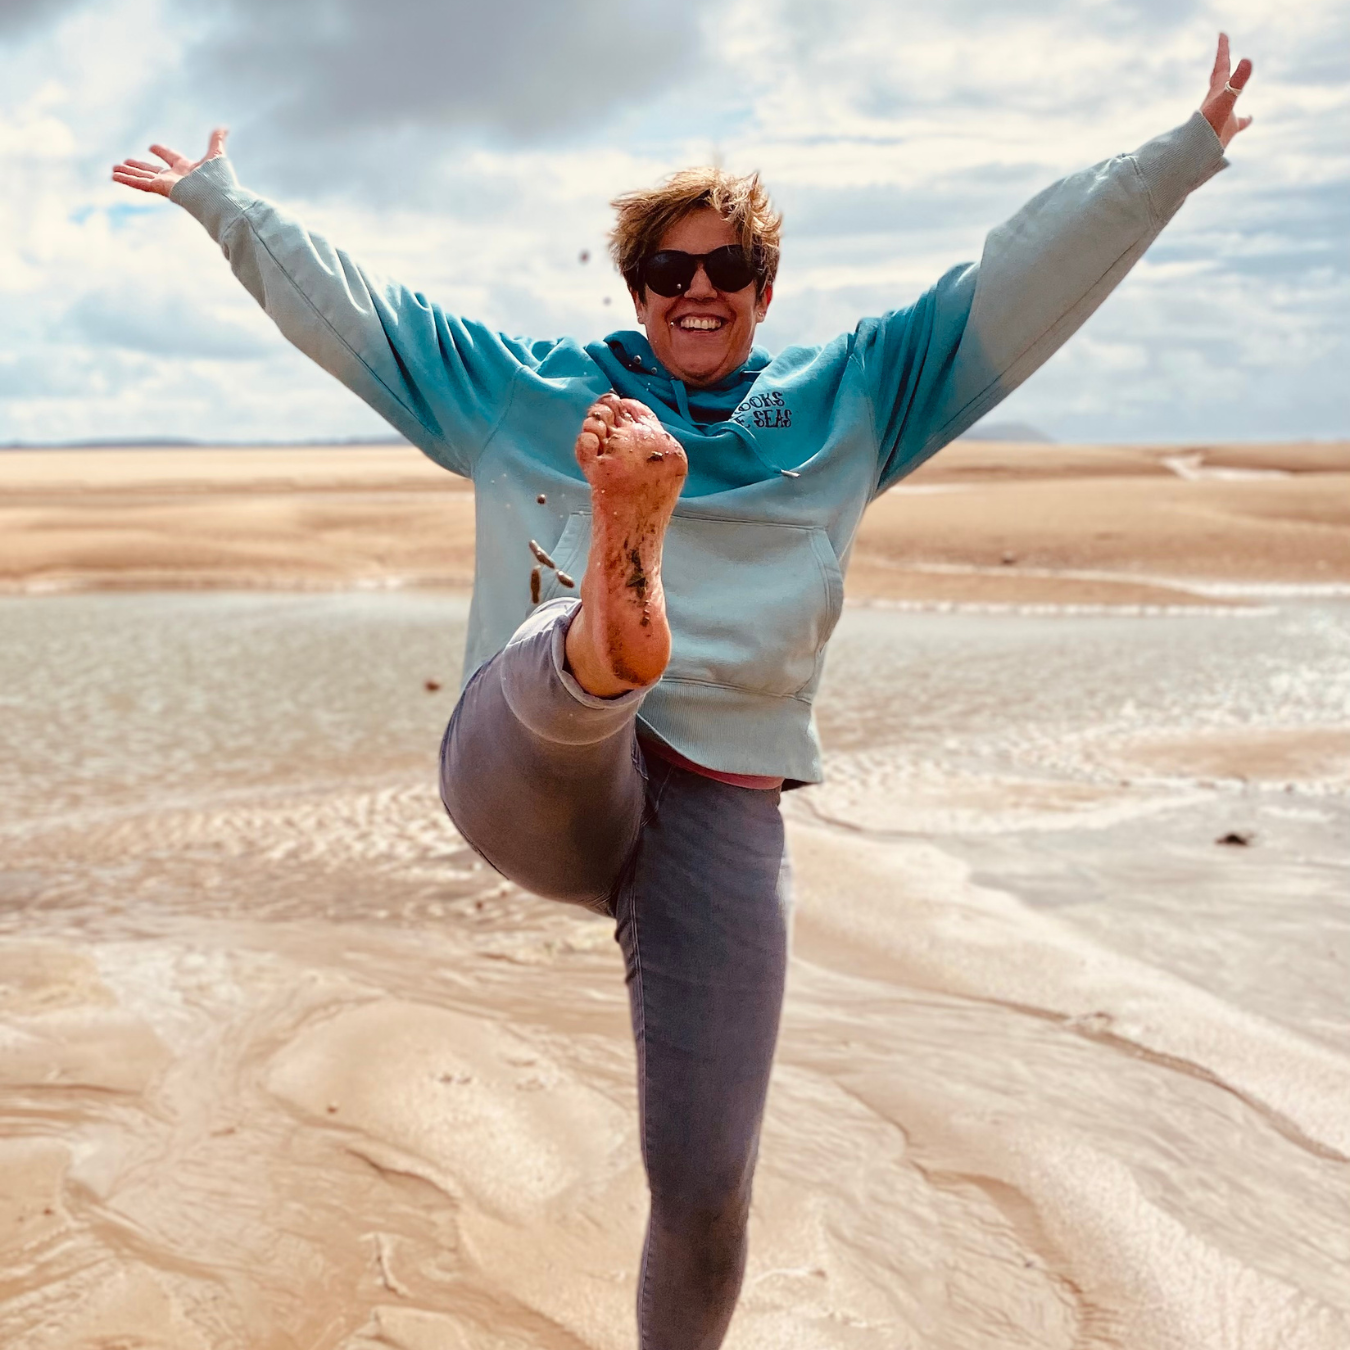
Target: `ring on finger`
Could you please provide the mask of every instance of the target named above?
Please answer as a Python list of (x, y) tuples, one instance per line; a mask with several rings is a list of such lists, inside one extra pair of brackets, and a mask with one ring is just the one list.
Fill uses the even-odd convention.
[(1234, 87), (1230, 81), (1225, 84), (1223, 92), (1231, 94), (1236, 98), (1243, 90)]

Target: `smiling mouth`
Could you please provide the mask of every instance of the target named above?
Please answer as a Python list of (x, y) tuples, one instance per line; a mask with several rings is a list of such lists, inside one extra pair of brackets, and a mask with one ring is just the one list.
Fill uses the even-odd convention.
[(727, 320), (717, 316), (687, 314), (674, 321), (672, 326), (682, 331), (691, 332), (709, 331), (714, 332), (719, 330), (726, 326)]

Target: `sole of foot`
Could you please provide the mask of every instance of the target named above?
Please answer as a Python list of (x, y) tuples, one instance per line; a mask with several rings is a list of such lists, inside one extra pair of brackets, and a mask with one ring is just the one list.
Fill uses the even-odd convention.
[(655, 683), (665, 670), (671, 652), (661, 576), (662, 547), (666, 529), (688, 471), (685, 452), (644, 403), (605, 394), (589, 409), (576, 443), (576, 458), (592, 490), (592, 534), (587, 568), (580, 585), (581, 605), (567, 636), (566, 653), (574, 677), (590, 693), (606, 698)]

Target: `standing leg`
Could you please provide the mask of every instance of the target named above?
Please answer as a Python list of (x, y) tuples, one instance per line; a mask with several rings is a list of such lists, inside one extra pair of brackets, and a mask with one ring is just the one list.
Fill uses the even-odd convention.
[(617, 899), (618, 936), (625, 954), (638, 1063), (643, 1153), (651, 1192), (651, 1210), (637, 1297), (641, 1350), (713, 1350), (722, 1343), (743, 1279), (752, 1178), (781, 1009), (788, 947), (788, 905), (784, 842), (778, 792), (734, 788), (653, 760), (648, 819)]

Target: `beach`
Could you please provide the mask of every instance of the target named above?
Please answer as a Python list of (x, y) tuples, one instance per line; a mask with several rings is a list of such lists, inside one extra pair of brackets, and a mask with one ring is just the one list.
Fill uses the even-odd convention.
[[(1211, 604), (1216, 583), (1350, 583), (1350, 443), (1128, 448), (961, 441), (947, 448), (871, 506), (857, 541), (848, 575), (849, 598), (993, 603)], [(473, 498), (469, 486), (409, 446), (0, 450), (0, 595), (76, 589), (295, 589), (416, 586), (468, 589), (473, 578)]]
[[(752, 1211), (750, 1266), (729, 1349), (1345, 1350), (1350, 1331), (1350, 444), (1095, 447), (959, 441), (871, 507), (859, 536), (818, 712), (829, 780), (784, 796), (794, 873), (793, 963)], [(0, 450), (0, 1344), (19, 1350), (150, 1347), (178, 1350), (618, 1350), (629, 1345), (644, 1211), (627, 998), (609, 922), (525, 895), (486, 868), (448, 824), (435, 793), (435, 750), (456, 695), (473, 568), (473, 492), (410, 447)]]

